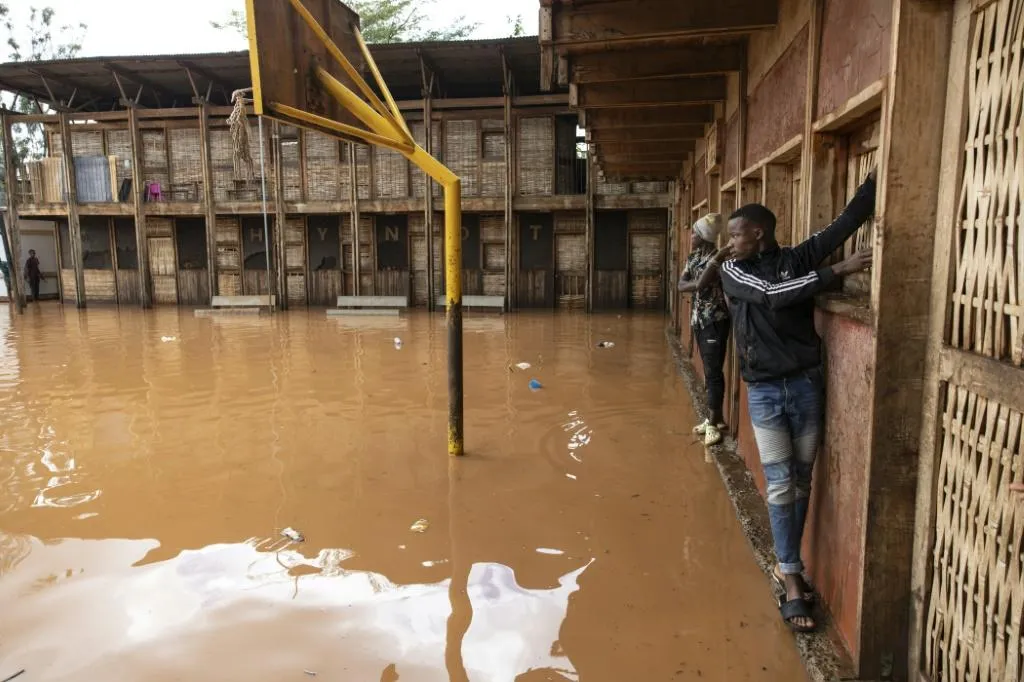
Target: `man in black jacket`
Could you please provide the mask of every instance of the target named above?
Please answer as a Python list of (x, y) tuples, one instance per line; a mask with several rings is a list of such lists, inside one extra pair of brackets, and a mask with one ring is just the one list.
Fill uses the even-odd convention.
[(729, 235), (735, 258), (721, 266), (722, 285), (729, 301), (742, 376), (747, 384), (748, 405), (766, 481), (768, 506), (778, 564), (773, 574), (786, 593), (780, 605), (783, 618), (792, 629), (805, 632), (815, 628), (808, 601), (813, 596), (802, 576), (801, 543), (810, 495), (812, 469), (823, 429), (824, 399), (820, 340), (814, 328), (814, 295), (829, 287), (839, 277), (866, 269), (871, 263), (871, 250), (862, 251), (837, 264), (821, 266), (823, 261), (845, 243), (874, 212), (875, 182), (873, 171), (841, 214), (830, 226), (795, 247), (780, 247), (775, 238), (775, 215), (759, 203), (743, 206), (730, 216)]

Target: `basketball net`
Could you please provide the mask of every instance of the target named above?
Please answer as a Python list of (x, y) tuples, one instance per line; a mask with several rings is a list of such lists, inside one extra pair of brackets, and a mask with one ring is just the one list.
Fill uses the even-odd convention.
[(249, 183), (254, 179), (254, 170), (255, 164), (250, 145), (250, 134), (249, 125), (246, 114), (246, 102), (251, 101), (243, 95), (253, 92), (250, 87), (232, 92), (233, 109), (227, 120), (231, 137), (233, 149), (233, 155), (234, 177), (239, 180), (243, 180)]

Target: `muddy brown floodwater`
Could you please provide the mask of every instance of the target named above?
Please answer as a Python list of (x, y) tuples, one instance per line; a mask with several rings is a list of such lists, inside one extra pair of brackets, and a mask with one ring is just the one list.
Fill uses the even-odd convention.
[[(8, 307), (0, 310), (0, 680), (24, 668), (26, 681), (305, 680), (373, 682), (558, 680), (653, 682), (684, 680), (798, 681), (806, 678), (716, 473), (689, 432), (694, 420), (684, 387), (673, 369), (661, 317), (553, 315), (471, 316), (465, 321), (466, 458), (451, 462), (446, 453), (445, 331), (443, 317), (325, 319), (322, 310), (263, 317), (194, 318), (188, 310), (63, 309), (52, 303), (13, 321)], [(288, 526), (305, 534), (301, 544), (280, 536)], [(428, 522), (424, 533), (410, 530), (420, 518)]]

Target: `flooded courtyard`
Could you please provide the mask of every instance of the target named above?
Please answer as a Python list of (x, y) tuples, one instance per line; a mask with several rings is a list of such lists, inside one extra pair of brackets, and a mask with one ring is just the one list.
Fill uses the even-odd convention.
[[(21, 680), (145, 680), (534, 681), (805, 680), (795, 647), (751, 554), (715, 469), (690, 432), (694, 419), (685, 388), (675, 372), (660, 316), (509, 315), (467, 317), (465, 324), (466, 458), (447, 457), (444, 315), (326, 319), (321, 311), (298, 311), (271, 316), (194, 318), (190, 310), (65, 309), (53, 304), (30, 308), (22, 320), (0, 307), (0, 680), (25, 669)], [(302, 532), (303, 543), (281, 536), (286, 527)]]

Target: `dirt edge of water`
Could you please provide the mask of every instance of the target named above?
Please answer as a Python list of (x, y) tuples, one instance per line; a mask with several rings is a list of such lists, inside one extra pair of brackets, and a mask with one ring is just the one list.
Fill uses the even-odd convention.
[[(729, 436), (719, 445), (711, 448), (717, 467), (742, 529), (752, 549), (756, 562), (764, 573), (770, 589), (776, 594), (769, 575), (775, 561), (767, 509), (756, 487), (754, 478), (737, 452), (735, 437)], [(827, 615), (816, 609), (816, 619), (826, 618), (825, 627), (816, 633), (795, 635), (797, 648), (812, 682), (833, 682), (856, 679), (851, 662), (834, 634), (834, 628)], [(696, 413), (702, 418), (708, 415), (703, 389), (677, 335), (673, 333), (670, 325), (666, 325), (666, 336), (671, 347), (676, 367), (687, 388)]]

